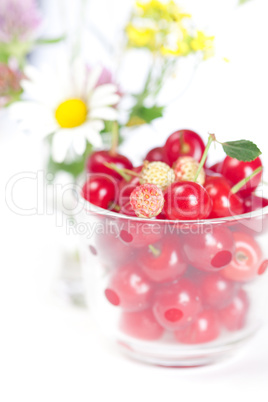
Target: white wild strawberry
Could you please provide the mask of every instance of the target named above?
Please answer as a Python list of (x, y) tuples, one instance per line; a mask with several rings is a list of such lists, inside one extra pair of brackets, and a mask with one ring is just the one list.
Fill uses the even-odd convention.
[[(174, 162), (173, 167), (175, 175), (175, 180), (178, 181), (194, 181), (199, 165), (199, 163), (193, 158), (189, 156), (182, 156), (184, 157), (179, 157), (175, 163)], [(205, 181), (205, 172), (203, 168), (202, 168), (197, 178), (196, 182), (199, 184), (203, 185)]]
[(140, 181), (143, 184), (147, 183), (156, 185), (163, 191), (171, 184), (175, 181), (175, 175), (173, 169), (169, 167), (166, 163), (162, 162), (151, 162), (145, 161), (144, 164), (141, 174), (142, 177)]

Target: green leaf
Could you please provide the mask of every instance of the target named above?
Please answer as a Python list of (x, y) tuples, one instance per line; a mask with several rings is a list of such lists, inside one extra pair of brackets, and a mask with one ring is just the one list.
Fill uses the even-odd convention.
[(0, 63), (8, 64), (9, 56), (9, 54), (4, 52), (5, 51), (1, 51), (1, 46), (0, 49)]
[(261, 153), (261, 152), (257, 146), (252, 142), (247, 140), (240, 140), (238, 141), (233, 141), (222, 143), (223, 148), (226, 154), (231, 157), (237, 159), (241, 161), (252, 161), (258, 157)]
[(93, 148), (91, 144), (87, 142), (87, 147), (85, 152), (81, 157), (77, 157), (77, 159), (70, 163), (65, 162), (59, 163), (55, 162), (51, 157), (51, 154), (47, 165), (47, 171), (48, 173), (52, 173), (54, 175), (59, 172), (62, 171), (69, 173), (75, 178), (76, 178), (85, 170), (85, 166), (86, 160), (89, 154), (92, 152)]
[(154, 120), (163, 116), (164, 108), (165, 107), (161, 107), (155, 105), (149, 108), (142, 106), (135, 110), (135, 116), (136, 116), (145, 121), (147, 124), (152, 122)]
[(37, 39), (35, 42), (36, 45), (51, 44), (59, 43), (60, 42), (66, 39), (66, 36), (64, 35), (62, 36), (57, 38), (47, 39), (43, 38), (45, 39)]
[(238, 5), (242, 5), (248, 2), (249, 1), (251, 0), (239, 0), (239, 1)]

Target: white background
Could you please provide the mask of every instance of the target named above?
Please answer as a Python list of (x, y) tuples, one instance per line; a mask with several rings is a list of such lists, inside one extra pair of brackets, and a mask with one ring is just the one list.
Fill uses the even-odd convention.
[[(88, 310), (71, 306), (57, 294), (57, 281), (61, 268), (61, 250), (68, 244), (71, 250), (74, 239), (65, 237), (64, 228), (56, 227), (55, 216), (48, 216), (44, 213), (27, 217), (16, 214), (9, 209), (5, 201), (5, 187), (12, 176), (21, 172), (35, 172), (42, 167), (42, 148), (38, 139), (21, 133), (15, 123), (11, 122), (5, 110), (0, 115), (0, 169), (1, 191), (0, 208), (1, 212), (0, 281), (0, 367), (1, 371), (0, 400), (4, 402), (25, 401), (29, 402), (116, 401), (199, 401), (248, 400), (268, 401), (268, 320), (259, 334), (236, 358), (214, 366), (191, 369), (172, 369), (148, 366), (126, 359), (104, 340), (97, 330)], [(126, 152), (144, 147), (144, 151), (154, 144), (161, 144), (174, 129), (189, 127), (205, 135), (213, 129), (222, 139), (253, 139), (263, 151), (263, 161), (266, 166), (268, 151), (267, 145), (268, 127), (267, 117), (268, 69), (267, 44), (267, 0), (253, 0), (241, 8), (234, 8), (235, 1), (190, 1), (183, 2), (193, 13), (197, 22), (217, 34), (220, 56), (201, 65), (185, 93), (169, 108), (164, 119), (154, 123), (153, 130), (141, 131), (129, 138), (124, 148)], [(86, 20), (92, 20), (107, 37), (115, 35), (126, 15), (131, 2), (127, 0), (91, 0)], [(14, 194), (16, 202), (25, 208), (32, 208), (36, 202), (36, 184), (34, 180), (20, 182)], [(48, 23), (43, 28), (50, 34), (61, 32), (61, 20), (57, 14), (57, 1), (45, 0), (45, 8)], [(75, 1), (60, 1), (66, 10), (67, 20), (75, 24)], [(36, 54), (36, 61), (48, 60), (58, 50), (50, 48)], [(94, 43), (89, 41), (85, 51), (90, 60), (90, 52), (94, 53)], [(221, 61), (221, 55), (230, 58), (228, 65)], [(211, 157), (216, 160), (220, 153)]]

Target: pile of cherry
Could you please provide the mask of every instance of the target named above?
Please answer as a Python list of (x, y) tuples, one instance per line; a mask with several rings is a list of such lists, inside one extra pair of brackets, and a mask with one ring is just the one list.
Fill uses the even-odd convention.
[[(261, 165), (259, 157), (252, 162), (241, 162), (228, 156), (223, 161), (200, 172), (200, 179), (195, 182), (188, 179), (195, 174), (205, 148), (203, 141), (198, 134), (188, 130), (182, 130), (171, 134), (163, 148), (152, 149), (146, 156), (146, 175), (155, 179), (155, 172), (148, 174), (148, 163), (159, 162), (166, 164), (165, 171), (169, 173), (168, 179), (170, 183), (165, 182), (163, 174), (163, 165), (160, 165), (160, 176), (156, 177), (157, 187), (152, 193), (156, 199), (151, 208), (159, 213), (150, 222), (142, 220), (128, 222), (122, 215), (147, 217), (148, 209), (146, 205), (134, 210), (135, 206), (139, 205), (147, 198), (137, 198), (131, 203), (131, 196), (143, 186), (143, 195), (147, 196), (147, 186), (152, 184), (146, 182), (141, 185), (144, 166), (133, 168), (132, 164), (125, 156), (104, 151), (95, 152), (88, 158), (87, 169), (90, 175), (82, 190), (84, 198), (99, 207), (119, 212), (117, 223), (120, 230), (118, 234), (105, 233), (95, 236), (95, 244), (89, 247), (91, 252), (109, 272), (109, 281), (104, 292), (107, 301), (121, 311), (120, 330), (128, 335), (139, 339), (154, 340), (162, 338), (164, 332), (171, 332), (175, 342), (190, 344), (200, 344), (217, 339), (223, 331), (238, 331), (246, 326), (250, 302), (244, 286), (265, 272), (268, 264), (258, 243), (257, 232), (243, 225), (243, 221), (233, 220), (210, 224), (209, 219), (200, 224), (195, 220), (224, 217), (256, 210), (268, 205), (268, 200), (258, 197), (253, 194), (261, 179), (261, 174), (256, 175), (236, 193), (231, 193), (231, 188)], [(159, 197), (158, 191), (163, 192), (163, 205), (157, 204)], [(195, 209), (192, 199), (199, 196), (201, 201)], [(100, 219), (116, 220), (117, 218), (105, 216)], [(180, 223), (171, 221), (180, 218)], [(164, 218), (170, 222), (161, 222)], [(179, 158), (183, 163), (178, 164)]]

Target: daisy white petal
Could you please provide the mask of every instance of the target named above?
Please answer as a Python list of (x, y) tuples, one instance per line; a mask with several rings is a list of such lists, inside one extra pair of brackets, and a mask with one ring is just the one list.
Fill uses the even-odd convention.
[(35, 84), (32, 82), (28, 80), (22, 80), (21, 85), (25, 93), (25, 97), (32, 99), (34, 98), (35, 100), (39, 102), (43, 100), (44, 98), (44, 94), (45, 88), (41, 88), (43, 87), (40, 85)]
[(27, 78), (32, 81), (37, 81), (39, 80), (41, 75), (40, 71), (35, 68), (35, 67), (31, 65), (28, 65), (24, 67), (24, 72)]
[(117, 90), (117, 87), (113, 84), (104, 84), (94, 89), (92, 96), (94, 99), (98, 100), (110, 95), (115, 94)]
[(78, 97), (83, 97), (83, 95), (85, 88), (86, 82), (86, 78), (87, 78), (85, 73), (86, 69), (85, 68), (85, 64), (83, 64), (81, 60), (76, 60), (73, 65), (73, 72), (74, 86)]
[(98, 99), (95, 99), (92, 95), (92, 97), (90, 100), (90, 106), (94, 108), (97, 107), (107, 106), (110, 105), (114, 105), (118, 103), (120, 99), (120, 96), (116, 94), (111, 94), (113, 95), (108, 95), (102, 98)]
[(94, 147), (99, 148), (103, 146), (102, 138), (100, 134), (100, 131), (95, 129), (92, 125), (93, 124), (89, 123), (85, 125), (85, 135), (87, 139)]
[(66, 130), (62, 129), (55, 133), (52, 140), (52, 157), (54, 161), (58, 163), (62, 163), (64, 160), (66, 156), (68, 150), (72, 142), (72, 138), (71, 130), (67, 129)]
[[(54, 118), (51, 114), (51, 111), (40, 104), (28, 101), (13, 103), (9, 108), (11, 118), (18, 122), (22, 130), (32, 131), (35, 136), (38, 132), (39, 137), (43, 137), (52, 133), (57, 129), (57, 125)], [(39, 123), (42, 122), (42, 124)]]
[(96, 131), (100, 131), (99, 132), (103, 130), (105, 126), (102, 120), (91, 120), (86, 123), (87, 126), (89, 126)]
[(97, 66), (89, 72), (87, 79), (87, 81), (85, 93), (87, 94), (93, 90), (97, 83), (101, 75), (102, 69), (102, 67), (101, 66)]
[(118, 112), (117, 110), (110, 107), (101, 107), (91, 110), (90, 115), (90, 117), (94, 119), (94, 118), (106, 120), (116, 120), (118, 117)]
[(82, 125), (73, 129), (72, 130), (72, 144), (76, 154), (81, 155), (83, 154), (86, 148), (86, 124)]

